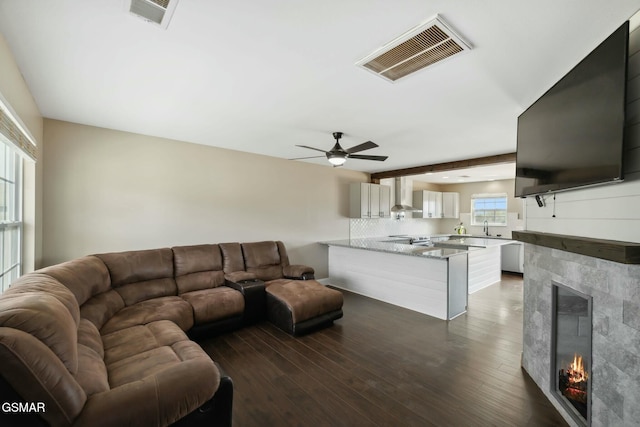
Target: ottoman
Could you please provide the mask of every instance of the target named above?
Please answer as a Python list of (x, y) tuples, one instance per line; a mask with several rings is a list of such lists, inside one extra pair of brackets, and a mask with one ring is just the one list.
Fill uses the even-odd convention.
[(282, 330), (295, 336), (301, 335), (323, 327), (331, 325), (333, 321), (342, 317), (343, 296), (341, 292), (327, 287), (314, 280), (302, 280), (276, 279), (266, 283), (267, 307), (267, 319)]

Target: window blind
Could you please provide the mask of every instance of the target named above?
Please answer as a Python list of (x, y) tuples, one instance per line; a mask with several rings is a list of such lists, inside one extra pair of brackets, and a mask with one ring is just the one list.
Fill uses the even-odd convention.
[(5, 108), (5, 106), (0, 103), (0, 134), (5, 137), (7, 142), (10, 144), (22, 154), (34, 161), (37, 161), (37, 149), (35, 144), (25, 133)]

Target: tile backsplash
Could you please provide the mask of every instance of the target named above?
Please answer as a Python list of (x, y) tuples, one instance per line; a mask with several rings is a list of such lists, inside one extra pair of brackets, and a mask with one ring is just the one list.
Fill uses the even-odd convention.
[[(491, 236), (495, 236), (499, 234), (503, 237), (511, 239), (513, 230), (524, 230), (524, 220), (518, 218), (518, 214), (514, 212), (507, 212), (507, 226), (489, 226), (489, 233)], [(483, 234), (483, 225), (475, 226), (471, 225), (471, 213), (460, 213), (460, 220), (448, 220), (452, 221), (451, 231), (447, 230), (441, 230), (445, 233), (454, 233), (453, 228), (461, 222), (463, 222), (468, 234), (479, 235)]]
[(431, 219), (420, 219), (406, 218), (402, 220), (398, 220), (390, 218), (384, 218), (380, 219), (350, 219), (350, 239), (354, 239), (370, 237), (377, 237), (406, 234), (409, 235), (427, 235), (438, 234), (438, 227), (437, 220)]
[[(460, 213), (460, 219), (421, 219), (407, 218), (400, 220), (390, 218), (378, 219), (350, 219), (350, 239), (354, 239), (372, 237), (383, 237), (393, 235), (411, 235), (428, 236), (438, 234), (451, 234), (455, 233), (454, 229), (461, 221), (466, 228), (468, 234), (480, 235), (483, 234), (483, 226), (471, 226), (470, 213)], [(520, 230), (524, 229), (524, 221), (518, 218), (518, 213), (508, 213), (508, 225), (503, 227), (493, 226), (489, 226), (489, 233), (494, 236), (499, 234), (503, 237), (510, 238), (512, 230)]]

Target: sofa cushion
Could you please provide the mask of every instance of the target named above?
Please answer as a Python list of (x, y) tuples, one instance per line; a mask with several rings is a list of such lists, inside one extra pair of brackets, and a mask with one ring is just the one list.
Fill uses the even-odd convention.
[(143, 325), (154, 321), (163, 320), (170, 320), (183, 330), (189, 330), (194, 324), (193, 311), (191, 305), (178, 296), (170, 296), (146, 300), (124, 308), (117, 313), (110, 319), (105, 324), (100, 330), (102, 335), (122, 329), (137, 325)]
[(105, 360), (109, 374), (110, 390), (90, 396), (81, 414), (75, 421), (75, 426), (94, 426), (97, 419), (104, 425), (169, 425), (198, 408), (211, 398), (217, 389), (220, 381), (220, 373), (211, 359), (197, 344), (189, 340), (179, 327), (168, 321), (158, 321), (121, 330), (103, 336), (105, 351)]
[(153, 375), (172, 366), (180, 363), (180, 358), (172, 348), (167, 346), (162, 346), (145, 351), (109, 365), (109, 376), (112, 387), (115, 387), (140, 380), (145, 377)]
[(92, 297), (96, 295), (107, 291), (111, 289), (111, 283), (108, 269), (104, 263), (98, 258), (94, 256), (87, 256), (59, 264), (37, 271), (55, 278), (63, 284), (74, 294), (79, 305), (83, 304)]
[(245, 307), (245, 302), (242, 293), (234, 289), (224, 286), (215, 288), (195, 291), (182, 294), (181, 297), (190, 304), (193, 308), (195, 324), (201, 324), (229, 317), (242, 315)]
[(130, 283), (173, 277), (173, 252), (168, 248), (132, 251), (101, 254), (95, 255), (103, 261), (109, 270), (112, 284), (114, 288)]
[(172, 322), (167, 320), (161, 320), (142, 325), (134, 326), (103, 335), (102, 338), (105, 350), (104, 359), (106, 364), (112, 364), (119, 361), (161, 346), (171, 346), (177, 342), (187, 340), (186, 334)]
[(222, 255), (218, 245), (209, 244), (207, 245), (181, 246), (172, 248), (174, 255), (174, 266), (177, 286), (179, 293), (183, 293), (197, 290), (213, 288), (224, 284), (224, 277)]
[(77, 325), (66, 307), (53, 295), (43, 292), (26, 292), (24, 293), (4, 294), (0, 299), (0, 326), (12, 328), (23, 331), (35, 337), (48, 347), (62, 362), (70, 373), (74, 374), (78, 368), (77, 345)]
[(109, 390), (109, 384), (107, 370), (103, 358), (95, 351), (91, 348), (82, 344), (78, 344), (78, 370), (75, 376), (76, 380), (88, 396)]
[(230, 273), (238, 271), (244, 271), (245, 267), (243, 255), (242, 250), (240, 243), (221, 243), (219, 245), (223, 258), (223, 269), (225, 273)]
[(102, 339), (96, 326), (90, 321), (86, 319), (81, 319), (80, 324), (78, 330), (78, 344), (81, 344), (91, 349), (102, 358), (104, 357), (104, 351)]
[(254, 273), (258, 279), (267, 281), (283, 277), (281, 261), (277, 243), (273, 241), (264, 241), (264, 242), (242, 243), (242, 251), (244, 256), (246, 271)]
[(319, 316), (332, 311), (341, 309), (343, 304), (343, 296), (341, 292), (327, 287), (314, 280), (309, 280), (303, 281), (284, 279), (279, 279), (265, 283), (266, 287), (266, 292), (279, 300), (288, 307), (292, 315), (292, 319), (294, 324)]
[(130, 283), (119, 287), (115, 289), (121, 296), (126, 306), (130, 306), (143, 301), (161, 297), (177, 295), (177, 287), (174, 278), (162, 278)]
[(83, 304), (80, 308), (81, 317), (91, 322), (99, 329), (101, 329), (107, 321), (113, 317), (116, 313), (125, 307), (125, 303), (119, 293), (114, 290), (109, 290), (109, 291), (96, 295)]
[(131, 305), (144, 300), (165, 296), (177, 295), (177, 288), (174, 281), (173, 260), (173, 251), (168, 248), (101, 254), (95, 255), (104, 262), (109, 271), (112, 287), (120, 293), (126, 305)]
[(27, 332), (9, 327), (0, 327), (0, 374), (27, 402), (45, 402), (46, 412), (39, 414), (52, 426), (64, 426), (71, 425), (74, 419), (82, 410), (87, 398), (84, 391), (59, 358), (41, 341)]

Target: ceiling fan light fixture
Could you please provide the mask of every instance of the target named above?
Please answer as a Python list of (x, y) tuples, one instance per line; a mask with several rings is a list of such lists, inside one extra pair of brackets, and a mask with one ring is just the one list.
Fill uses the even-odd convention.
[[(361, 160), (365, 160), (384, 161), (389, 157), (385, 156), (368, 155), (354, 154), (367, 150), (378, 147), (378, 145), (371, 141), (367, 141), (361, 144), (357, 145), (345, 150), (340, 144), (339, 141), (344, 134), (341, 132), (332, 132), (336, 142), (330, 151), (326, 151), (322, 149), (304, 145), (295, 145), (298, 147), (319, 151), (325, 154), (328, 161), (335, 167), (341, 166), (346, 162), (347, 158), (351, 158)], [(313, 156), (311, 157), (303, 157), (291, 159), (292, 160), (298, 160), (321, 157), (323, 156)]]
[(346, 160), (346, 157), (334, 154), (327, 154), (328, 161), (333, 165), (336, 166), (340, 166), (344, 164)]

